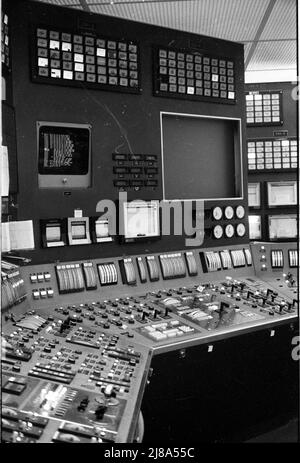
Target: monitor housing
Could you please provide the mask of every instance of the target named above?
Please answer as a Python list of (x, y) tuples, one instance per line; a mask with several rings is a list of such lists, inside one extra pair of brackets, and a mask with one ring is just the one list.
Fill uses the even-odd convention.
[(38, 165), (38, 182), (39, 188), (63, 189), (82, 188), (87, 188), (91, 186), (91, 126), (88, 124), (78, 124), (49, 122), (37, 121), (37, 143)]
[(54, 218), (52, 219), (41, 219), (40, 222), (41, 233), (42, 245), (43, 248), (57, 247), (66, 246), (67, 244), (67, 228), (65, 219)]
[(91, 241), (89, 227), (89, 218), (81, 217), (73, 217), (68, 219), (68, 235), (69, 245), (74, 245), (91, 244)]

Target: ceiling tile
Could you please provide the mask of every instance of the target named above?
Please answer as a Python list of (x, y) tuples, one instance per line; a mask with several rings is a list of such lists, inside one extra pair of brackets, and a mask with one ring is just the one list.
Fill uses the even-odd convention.
[(296, 0), (277, 0), (259, 40), (282, 39), (296, 39), (296, 25), (297, 7)]
[(294, 69), (297, 67), (296, 56), (296, 43), (295, 39), (290, 41), (262, 42), (257, 43), (257, 45), (253, 55), (247, 68), (248, 71), (255, 70), (267, 70), (271, 69), (275, 70), (284, 69)]
[(182, 30), (204, 35), (235, 41), (251, 40), (254, 38), (261, 19), (265, 13), (269, 0), (228, 0), (224, 1), (216, 0), (192, 0), (160, 1), (146, 0), (143, 2), (132, 1), (126, 0), (122, 1), (118, 0), (112, 4), (108, 1), (100, 0), (96, 2), (93, 0), (87, 0), (91, 11), (97, 13), (126, 18), (141, 22)]
[[(91, 12), (106, 15), (113, 16), (136, 21), (175, 29), (244, 43), (245, 59), (247, 58), (259, 27), (269, 4), (270, 0), (143, 0), (36, 0), (41, 2), (81, 9), (84, 3), (88, 6)], [(292, 40), (296, 35), (296, 0), (276, 0), (274, 7), (263, 31), (255, 49), (247, 70), (265, 70), (296, 69), (296, 43)]]

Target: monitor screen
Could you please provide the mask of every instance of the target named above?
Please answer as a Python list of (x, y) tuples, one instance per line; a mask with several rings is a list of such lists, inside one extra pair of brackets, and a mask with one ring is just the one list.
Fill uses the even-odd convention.
[(132, 202), (123, 202), (123, 213), (124, 239), (136, 239), (156, 237), (160, 235), (159, 216), (159, 201), (132, 201)]
[(295, 213), (290, 215), (279, 215), (269, 216), (269, 236), (270, 240), (285, 239), (293, 239), (297, 238), (297, 218)]
[(71, 230), (72, 238), (75, 239), (85, 239), (86, 237), (86, 222), (75, 222), (71, 224)]
[(52, 175), (61, 174), (66, 174), (79, 175), (86, 174), (88, 170), (89, 160), (89, 130), (81, 128), (53, 127), (44, 125), (40, 128), (39, 135), (39, 173)]
[(69, 124), (45, 122), (37, 121), (37, 128), (38, 173), (39, 187), (44, 188), (73, 187), (90, 187), (90, 143), (91, 127), (87, 124)]
[(109, 236), (109, 229), (108, 220), (106, 219), (102, 220), (97, 220), (95, 223), (95, 227), (96, 237), (99, 238), (105, 238)]
[(241, 123), (240, 119), (207, 116), (199, 115), (161, 112), (161, 147), (162, 151), (163, 195), (163, 200), (196, 200), (235, 199), (243, 197), (242, 174)]
[(49, 242), (53, 242), (60, 241), (61, 239), (61, 227), (58, 223), (57, 225), (50, 225), (46, 226), (46, 241)]
[(249, 239), (253, 240), (256, 239), (261, 239), (261, 234), (262, 236), (261, 229), (261, 216), (259, 215), (250, 215), (248, 216), (249, 224)]
[(268, 182), (268, 206), (276, 206), (297, 205), (297, 188), (296, 181), (285, 181), (281, 182)]

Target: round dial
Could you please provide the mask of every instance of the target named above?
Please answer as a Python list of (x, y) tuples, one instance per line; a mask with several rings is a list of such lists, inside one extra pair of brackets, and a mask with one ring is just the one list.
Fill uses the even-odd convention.
[(223, 235), (223, 229), (221, 225), (216, 225), (213, 229), (213, 236), (218, 239), (220, 239)]
[(213, 208), (212, 214), (214, 219), (216, 220), (220, 220), (222, 217), (223, 213), (221, 207), (217, 206)]
[(234, 212), (233, 207), (229, 206), (228, 205), (225, 209), (225, 215), (226, 219), (232, 219), (234, 215)]
[(228, 224), (225, 228), (225, 233), (226, 237), (231, 238), (233, 237), (234, 233), (234, 228), (232, 224)]
[(243, 237), (244, 236), (246, 232), (246, 228), (244, 224), (242, 223), (241, 223), (237, 225), (236, 230), (237, 234), (239, 237)]
[(236, 207), (236, 214), (237, 218), (242, 219), (245, 215), (245, 208), (241, 205), (240, 205)]

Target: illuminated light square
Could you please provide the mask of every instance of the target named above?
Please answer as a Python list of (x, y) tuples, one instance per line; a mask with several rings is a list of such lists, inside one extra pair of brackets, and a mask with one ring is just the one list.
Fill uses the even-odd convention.
[(56, 78), (61, 78), (61, 70), (59, 69), (51, 69), (51, 77)]
[(77, 62), (83, 63), (84, 61), (84, 55), (80, 54), (74, 54), (74, 61)]
[(62, 42), (62, 50), (65, 51), (70, 52), (72, 49), (72, 44), (67, 42)]
[(74, 66), (74, 70), (80, 72), (84, 72), (84, 64), (80, 63), (75, 63)]
[(50, 40), (50, 44), (49, 45), (50, 49), (59, 50), (60, 48), (60, 42), (55, 40)]
[(50, 61), (46, 58), (38, 58), (38, 66), (41, 67), (48, 67), (48, 62)]
[(63, 78), (69, 80), (73, 80), (73, 73), (72, 71), (64, 70), (63, 73)]

